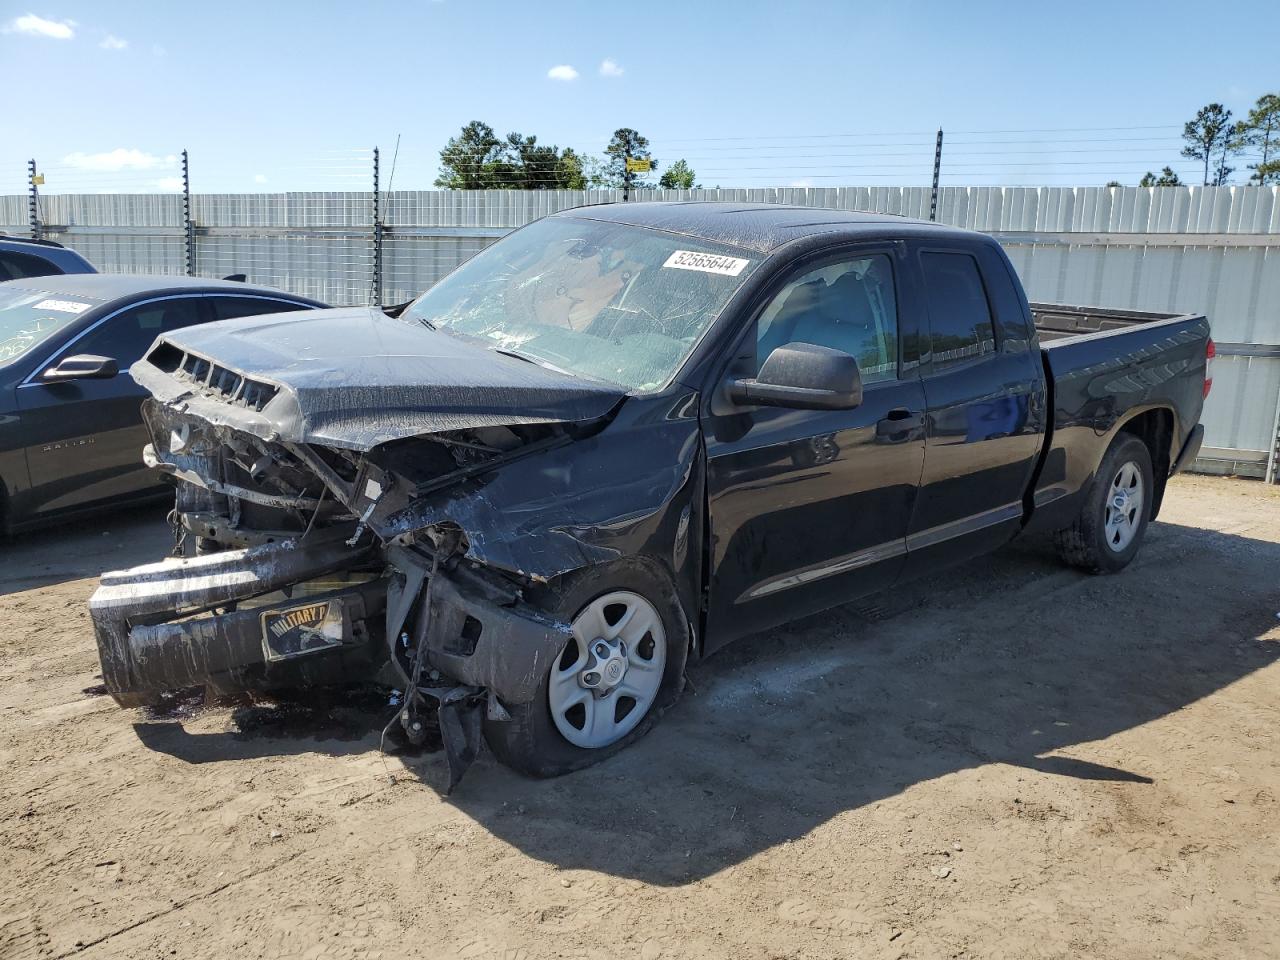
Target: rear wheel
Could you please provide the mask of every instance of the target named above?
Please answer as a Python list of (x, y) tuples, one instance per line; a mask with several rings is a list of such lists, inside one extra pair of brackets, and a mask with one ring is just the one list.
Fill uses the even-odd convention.
[(1139, 549), (1149, 520), (1154, 489), (1150, 452), (1142, 440), (1130, 434), (1120, 434), (1109, 448), (1086, 494), (1080, 514), (1072, 525), (1056, 533), (1055, 538), (1060, 555), (1068, 564), (1095, 573), (1117, 572), (1129, 564)]
[(569, 575), (548, 588), (541, 600), (547, 613), (570, 624), (572, 637), (544, 675), (537, 695), (530, 703), (508, 707), (510, 721), (486, 720), (485, 733), (490, 747), (503, 762), (525, 774), (542, 777), (555, 776), (596, 763), (644, 735), (680, 694), (689, 640), (689, 627), (669, 579), (651, 564), (633, 559)]

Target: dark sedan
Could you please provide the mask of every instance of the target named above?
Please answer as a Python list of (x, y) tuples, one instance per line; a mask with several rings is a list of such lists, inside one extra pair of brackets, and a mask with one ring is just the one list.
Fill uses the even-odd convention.
[(139, 412), (146, 393), (126, 372), (158, 335), (208, 321), (321, 307), (322, 303), (274, 289), (235, 282), (182, 277), (82, 274), (14, 280), (0, 284), (0, 531), (11, 532), (111, 502), (140, 499), (164, 490), (142, 462), (141, 451), (148, 439)]

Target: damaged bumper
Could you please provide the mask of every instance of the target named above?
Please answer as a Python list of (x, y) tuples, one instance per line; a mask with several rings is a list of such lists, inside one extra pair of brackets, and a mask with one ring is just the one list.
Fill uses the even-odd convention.
[(516, 588), (494, 585), (472, 570), (437, 566), (432, 577), (430, 559), (406, 548), (353, 547), (348, 544), (349, 528), (306, 537), (187, 559), (173, 559), (105, 575), (89, 603), (106, 687), (119, 704), (129, 707), (157, 702), (165, 692), (206, 683), (224, 689), (259, 689), (382, 679), (395, 686), (420, 648), (428, 671), (479, 693), (487, 691), (507, 705), (529, 702), (569, 636), (566, 626), (542, 618), (520, 601)]

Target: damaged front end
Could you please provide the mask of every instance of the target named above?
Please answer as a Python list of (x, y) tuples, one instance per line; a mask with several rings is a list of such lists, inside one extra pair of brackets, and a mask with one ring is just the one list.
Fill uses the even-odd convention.
[[(348, 394), (308, 392), (306, 379), (216, 363), (191, 345), (163, 338), (131, 372), (154, 396), (143, 405), (151, 440), (144, 459), (176, 485), (175, 526), (181, 538), (195, 538), (195, 554), (104, 575), (90, 603), (106, 688), (124, 707), (155, 703), (168, 691), (202, 684), (217, 691), (258, 691), (368, 681), (404, 692), (397, 719), (409, 740), (421, 740), (428, 711), (436, 710), (450, 766), (450, 790), (479, 750), (483, 718), (502, 721), (510, 705), (530, 703), (569, 636), (568, 626), (546, 617), (530, 597), (558, 574), (664, 543), (677, 573), (699, 563), (688, 547), (697, 426), (689, 414), (656, 418), (643, 429), (657, 462), (664, 463), (631, 488), (601, 470), (600, 431), (620, 406), (621, 393), (567, 387), (563, 397), (542, 371), (516, 371), (520, 384), (499, 383), (481, 392), (435, 387), (455, 404), (446, 414), (405, 387), (347, 384)], [(518, 399), (523, 385), (531, 402), (504, 418), (492, 400), (504, 391)]]

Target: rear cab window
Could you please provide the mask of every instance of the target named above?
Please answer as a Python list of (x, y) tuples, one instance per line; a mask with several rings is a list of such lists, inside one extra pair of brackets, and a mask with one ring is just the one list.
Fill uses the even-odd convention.
[(996, 352), (997, 342), (991, 307), (977, 259), (972, 254), (956, 251), (924, 250), (919, 257), (930, 326), (930, 344), (933, 368), (935, 373)]

